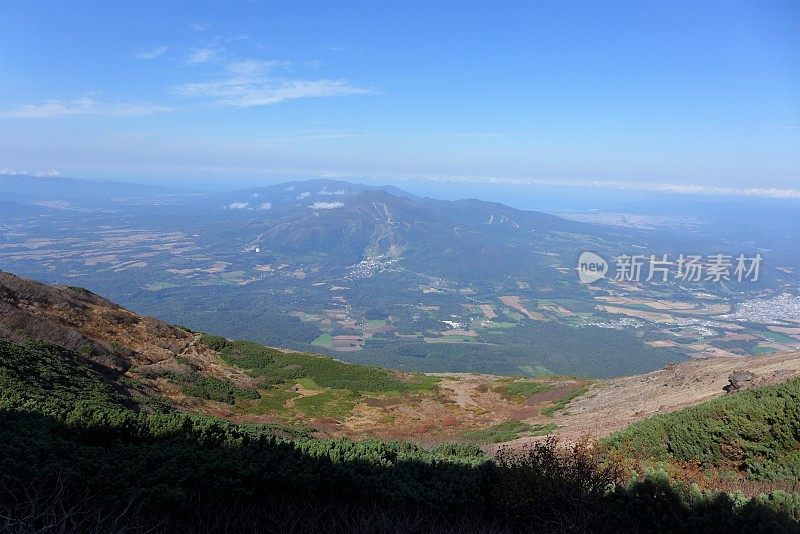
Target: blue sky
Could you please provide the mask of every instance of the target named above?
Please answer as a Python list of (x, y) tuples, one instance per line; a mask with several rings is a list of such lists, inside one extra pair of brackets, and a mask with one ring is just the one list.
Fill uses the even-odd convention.
[(0, 3), (0, 169), (96, 178), (243, 185), (322, 175), (376, 182), (431, 181), (456, 187), (461, 183), (518, 184), (800, 196), (800, 3), (767, 2), (479, 3), (229, 3), (9, 2)]

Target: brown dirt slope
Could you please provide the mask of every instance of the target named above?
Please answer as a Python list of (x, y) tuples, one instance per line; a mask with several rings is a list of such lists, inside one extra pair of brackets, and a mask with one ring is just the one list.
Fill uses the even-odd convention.
[[(553, 421), (559, 425), (556, 435), (566, 442), (575, 442), (586, 436), (600, 438), (636, 422), (658, 414), (671, 412), (725, 395), (730, 376), (737, 371), (747, 371), (755, 375), (749, 386), (755, 387), (783, 382), (800, 376), (800, 351), (738, 358), (717, 357), (691, 360), (677, 364), (672, 364), (660, 370), (645, 374), (602, 381), (592, 384), (587, 391), (568, 404), (564, 410), (555, 413)], [(512, 442), (516, 445), (531, 441), (522, 439)]]
[(153, 364), (173, 357), (191, 348), (195, 337), (191, 332), (149, 317), (141, 317), (85, 289), (43, 284), (0, 271), (0, 338), (12, 341), (21, 341), (32, 338), (51, 342), (79, 353), (89, 359), (121, 373), (136, 365)]

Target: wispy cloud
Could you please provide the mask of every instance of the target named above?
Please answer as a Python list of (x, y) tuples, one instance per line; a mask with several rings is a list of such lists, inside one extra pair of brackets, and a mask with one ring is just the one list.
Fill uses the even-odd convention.
[(209, 82), (189, 83), (174, 87), (176, 93), (186, 96), (211, 98), (213, 104), (235, 107), (255, 107), (269, 105), (304, 98), (345, 96), (371, 93), (369, 89), (353, 85), (344, 80), (335, 80), (323, 79), (313, 80), (232, 77)]
[(275, 74), (276, 70), (290, 67), (290, 63), (285, 61), (248, 58), (224, 58), (221, 50), (208, 47), (194, 51), (187, 63), (196, 64), (217, 62), (222, 64), (222, 70), (214, 80), (181, 84), (173, 87), (173, 92), (182, 96), (208, 99), (210, 104), (234, 107), (255, 107), (269, 105), (304, 98), (345, 96), (363, 94), (371, 92), (368, 88), (358, 86), (341, 79), (300, 79)]
[[(253, 210), (254, 208), (250, 206), (250, 202), (233, 202), (223, 206), (223, 209), (238, 210)], [(257, 210), (267, 210), (271, 209), (272, 205), (268, 202), (258, 204)]]
[(166, 46), (161, 46), (146, 50), (145, 50), (135, 54), (134, 57), (138, 59), (148, 60), (156, 58), (166, 53), (168, 49)]
[(48, 100), (40, 104), (26, 104), (10, 110), (0, 112), (0, 118), (22, 118), (45, 119), (72, 116), (101, 116), (114, 117), (148, 115), (161, 112), (172, 111), (170, 107), (141, 102), (130, 102), (108, 103), (99, 102), (89, 96), (71, 100)]
[[(204, 81), (182, 84), (171, 87), (173, 93), (181, 96), (194, 98), (199, 106), (220, 106), (246, 108), (270, 105), (297, 99), (356, 95), (370, 93), (370, 89), (353, 84), (343, 79), (305, 79), (301, 76), (286, 76), (286, 72), (278, 73), (278, 69), (287, 69), (293, 66), (290, 62), (238, 56), (222, 44), (231, 40), (214, 37), (203, 45), (193, 49), (183, 58), (186, 64), (206, 69)], [(27, 103), (12, 109), (0, 110), (0, 118), (50, 119), (63, 117), (86, 116), (120, 117), (150, 115), (174, 110), (169, 106), (146, 102), (104, 102), (97, 99), (98, 93), (89, 93), (77, 99), (52, 99), (39, 103)], [(149, 60), (163, 56), (170, 50), (166, 45), (140, 50), (133, 58)], [(205, 29), (206, 25), (191, 25), (198, 31)], [(303, 69), (302, 65), (293, 67)], [(237, 35), (236, 40), (244, 37)]]
[(783, 130), (793, 130), (800, 129), (800, 124), (772, 124), (770, 125), (764, 125), (763, 128)]
[(203, 32), (209, 28), (209, 24), (203, 23), (193, 23), (188, 26), (193, 30), (199, 32)]
[(462, 133), (445, 134), (437, 136), (433, 136), (430, 138), (439, 139), (449, 138), (478, 139), (497, 139), (519, 137), (529, 137), (531, 134), (517, 133), (489, 132), (466, 132)]
[(218, 49), (206, 47), (193, 50), (186, 60), (188, 64), (202, 64), (212, 62), (218, 59), (220, 52)]
[[(293, 170), (299, 175), (344, 180), (365, 179), (377, 183), (390, 183), (400, 181), (446, 183), (457, 184), (461, 183), (524, 186), (609, 189), (677, 194), (723, 196), (757, 197), (781, 199), (800, 199), (800, 189), (794, 188), (762, 187), (724, 187), (694, 184), (677, 183), (633, 182), (609, 180), (578, 180), (535, 178), (522, 178), (495, 176), (438, 175), (408, 173), (371, 173), (348, 171), (312, 169), (305, 168)], [(281, 175), (283, 176), (292, 171), (283, 168)], [(242, 168), (236, 170), (242, 173)]]
[(334, 45), (328, 47), (328, 50), (334, 52), (346, 52), (363, 51), (366, 49), (362, 47), (355, 47), (344, 45)]
[[(559, 180), (492, 177), (437, 176), (423, 178), (427, 181), (435, 182), (472, 183), (561, 187), (599, 188), (666, 193), (727, 196), (748, 196), (791, 199), (800, 199), (800, 189), (784, 188), (721, 187), (692, 184), (668, 183), (631, 182), (596, 180)], [(405, 179), (420, 179), (409, 177)]]
[(57, 177), (61, 175), (61, 173), (55, 169), (51, 169), (42, 171), (36, 171), (20, 170), (9, 168), (2, 168), (0, 171), (0, 175), (20, 175), (40, 177)]
[(229, 72), (245, 77), (260, 75), (270, 71), (278, 67), (289, 67), (289, 62), (274, 60), (262, 60), (249, 58), (247, 59), (238, 59), (227, 62), (224, 67)]

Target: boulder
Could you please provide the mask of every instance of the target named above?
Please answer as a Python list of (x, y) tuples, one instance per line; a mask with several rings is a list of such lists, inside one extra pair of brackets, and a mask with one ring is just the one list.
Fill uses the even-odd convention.
[(756, 375), (751, 372), (743, 370), (735, 370), (729, 377), (729, 384), (722, 388), (728, 393), (734, 393), (743, 390), (750, 389), (756, 386)]

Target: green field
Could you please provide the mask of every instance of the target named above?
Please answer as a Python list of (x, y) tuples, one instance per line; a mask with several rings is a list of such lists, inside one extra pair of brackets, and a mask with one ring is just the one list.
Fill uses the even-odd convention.
[(753, 350), (753, 353), (757, 355), (769, 354), (773, 353), (778, 352), (778, 349), (768, 346), (758, 345), (760, 346), (756, 346)]
[(157, 282), (148, 284), (143, 287), (147, 290), (153, 292), (165, 289), (175, 288), (180, 287), (179, 285), (168, 281), (164, 281), (162, 282)]
[(776, 343), (783, 344), (787, 344), (792, 345), (800, 343), (799, 341), (787, 335), (780, 333), (768, 331), (763, 333), (764, 337)]
[(571, 392), (566, 394), (550, 406), (542, 410), (542, 415), (551, 416), (557, 411), (565, 409), (570, 402), (579, 396), (585, 393), (588, 389), (585, 385)]
[(476, 338), (471, 336), (455, 335), (447, 335), (440, 337), (425, 337), (424, 340), (427, 343), (467, 343), (476, 342)]
[[(392, 442), (313, 439), (307, 429), (283, 425), (235, 424), (221, 419), (175, 410), (167, 400), (141, 395), (134, 380), (103, 374), (76, 353), (45, 343), (0, 343), (0, 477), (5, 491), (0, 492), (0, 518), (21, 532), (51, 531), (54, 522), (79, 523), (78, 531), (209, 531), (209, 525), (223, 525), (214, 532), (247, 530), (255, 515), (261, 524), (293, 525), (311, 515), (318, 525), (354, 524), (366, 515), (368, 533), (396, 517), (399, 525), (422, 525), (422, 531), (463, 532), (465, 523), (475, 527), (474, 532), (543, 532), (567, 518), (586, 532), (713, 532), (723, 527), (733, 532), (797, 532), (800, 518), (800, 494), (777, 491), (748, 498), (673, 482), (665, 474), (651, 473), (626, 481), (613, 467), (616, 456), (574, 449), (558, 450), (549, 441), (533, 445), (522, 454), (487, 456), (476, 445), (551, 433), (556, 425), (508, 421), (460, 436), (465, 443), (444, 444), (430, 449), (406, 442)], [(604, 450), (644, 454), (656, 460), (682, 460), (706, 467), (741, 465), (753, 479), (795, 481), (800, 478), (800, 379), (786, 384), (732, 395), (690, 409), (640, 422), (606, 440)], [(267, 379), (302, 369), (307, 385), (377, 378), (388, 388), (390, 378), (336, 362), (317, 365), (310, 355), (296, 355), (300, 368), (292, 368), (273, 350), (206, 335), (206, 343), (225, 352), (224, 357)], [(298, 409), (315, 417), (341, 417), (358, 395), (356, 388), (332, 387), (321, 394), (292, 400)], [(253, 406), (281, 410), (292, 394), (265, 389)], [(42, 494), (58, 503), (40, 512)], [(301, 523), (305, 531), (320, 531), (311, 523)], [(732, 452), (738, 464), (727, 462)]]
[(316, 346), (332, 349), (333, 347), (333, 336), (329, 333), (324, 333), (315, 338), (311, 345)]

